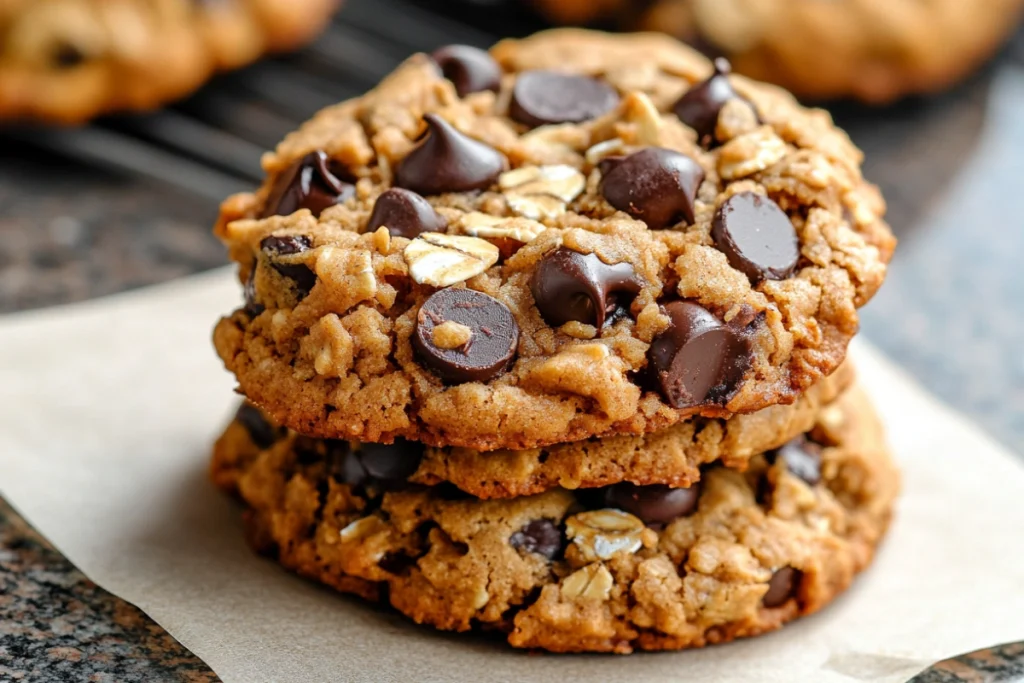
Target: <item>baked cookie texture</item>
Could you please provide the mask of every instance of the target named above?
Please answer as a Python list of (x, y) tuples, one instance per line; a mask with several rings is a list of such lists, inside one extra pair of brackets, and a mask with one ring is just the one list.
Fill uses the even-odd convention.
[(885, 446), (879, 421), (861, 391), (855, 387), (821, 411), (807, 435), (751, 460), (745, 472), (710, 465), (689, 489), (623, 485), (580, 491), (558, 488), (533, 496), (486, 500), (469, 498), (450, 487), (425, 487), (407, 483), (410, 465), (388, 457), (358, 461), (357, 452), (334, 449), (327, 452), (254, 445), (246, 457), (218, 447), (212, 465), (218, 485), (244, 501), (247, 533), (253, 546), (299, 574), (371, 600), (384, 600), (416, 622), (455, 631), (482, 630), (504, 633), (513, 646), (564, 652), (627, 652), (699, 647), (765, 632), (828, 604), (869, 564), (888, 523), (899, 479)]
[(801, 96), (818, 99), (853, 97), (872, 103), (885, 103), (909, 94), (939, 92), (972, 73), (1000, 47), (1017, 27), (1024, 3), (1020, 0), (935, 0), (815, 0), (795, 2), (791, 0), (607, 0), (595, 4), (569, 0), (534, 0), (534, 4), (554, 22), (577, 23), (599, 20), (613, 21), (624, 28), (662, 31), (698, 45), (710, 53), (727, 56), (739, 73), (780, 85)]
[(411, 58), (367, 95), (325, 109), (263, 158), (267, 179), (259, 191), (226, 199), (215, 231), (238, 264), (247, 302), (215, 327), (214, 344), (245, 395), (280, 423), (307, 436), (385, 442), (398, 438), (482, 450), (532, 448), (613, 433), (638, 434), (663, 429), (694, 415), (717, 418), (789, 402), (839, 366), (858, 324), (857, 311), (881, 285), (895, 242), (883, 219), (884, 201), (860, 173), (861, 154), (823, 111), (804, 109), (783, 91), (736, 76), (668, 37), (656, 34), (612, 35), (576, 30), (559, 30), (499, 43), (488, 53), (459, 46)]
[(305, 458), (355, 457), (378, 468), (392, 462), (402, 462), (409, 483), (427, 485), (449, 484), (469, 495), (483, 499), (533, 495), (556, 488), (581, 489), (602, 487), (624, 482), (639, 485), (659, 485), (686, 489), (700, 480), (701, 468), (715, 463), (744, 472), (753, 457), (780, 447), (812, 429), (824, 407), (832, 403), (853, 383), (855, 373), (848, 363), (810, 389), (792, 405), (781, 405), (727, 419), (694, 418), (659, 432), (643, 435), (622, 435), (531, 449), (482, 452), (471, 449), (428, 447), (401, 439), (390, 445), (314, 439), (280, 427), (251, 404), (242, 404), (234, 420), (215, 444), (213, 480), (225, 487), (265, 449), (306, 453)]
[(242, 67), (266, 53), (293, 49), (310, 40), (325, 24), (338, 5), (338, 0), (5, 0), (0, 3), (0, 118), (27, 118), (74, 124), (111, 111), (151, 109), (192, 92), (218, 71)]

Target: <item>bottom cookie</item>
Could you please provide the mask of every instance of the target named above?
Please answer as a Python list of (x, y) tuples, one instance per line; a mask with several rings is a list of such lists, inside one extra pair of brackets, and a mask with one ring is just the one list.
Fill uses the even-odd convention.
[(352, 460), (337, 460), (309, 451), (269, 448), (229, 469), (214, 463), (219, 485), (243, 499), (249, 543), (299, 574), (368, 599), (385, 601), (417, 622), (448, 630), (495, 630), (505, 633), (512, 646), (563, 652), (627, 652), (697, 647), (770, 631), (833, 600), (868, 565), (888, 525), (899, 478), (886, 446), (879, 421), (862, 390), (853, 388), (821, 412), (809, 436), (753, 459), (744, 473), (717, 466), (706, 468), (699, 483), (687, 489), (622, 484), (577, 492), (557, 488), (535, 496), (493, 500), (474, 499), (450, 486), (426, 487), (339, 471)]

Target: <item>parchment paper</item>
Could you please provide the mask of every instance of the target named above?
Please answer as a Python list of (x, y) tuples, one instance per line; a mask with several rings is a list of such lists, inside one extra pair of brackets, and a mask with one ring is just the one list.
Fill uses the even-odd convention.
[(862, 343), (855, 350), (862, 377), (884, 413), (905, 477), (905, 492), (891, 533), (874, 565), (848, 593), (823, 612), (767, 636), (699, 651), (635, 656), (530, 656), (489, 641), (440, 634), (291, 576), (244, 547), (237, 507), (217, 493), (206, 478), (208, 448), (236, 405), (232, 380), (217, 361), (209, 340), (213, 321), (239, 301), (239, 288), (229, 273), (221, 271), (175, 284), (87, 304), (0, 319), (0, 491), (41, 532), (97, 583), (140, 607), (210, 665), (226, 682), (345, 681), (531, 682), (547, 681), (654, 682), (755, 681), (776, 682), (903, 681), (940, 658), (1024, 637), (1024, 470), (1019, 461), (962, 419), (921, 392), (908, 378)]

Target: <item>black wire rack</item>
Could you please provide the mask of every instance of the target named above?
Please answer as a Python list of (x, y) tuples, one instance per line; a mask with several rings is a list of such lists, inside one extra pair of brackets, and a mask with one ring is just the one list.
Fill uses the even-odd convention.
[[(61, 129), (21, 126), (0, 132), (0, 139), (13, 139), (91, 165), (162, 182), (215, 203), (234, 192), (250, 189), (261, 181), (260, 155), (319, 109), (357, 95), (373, 86), (410, 54), (455, 42), (486, 47), (495, 41), (495, 35), (527, 32), (527, 24), (478, 0), (473, 5), (440, 1), (412, 3), (407, 0), (345, 0), (340, 12), (318, 40), (296, 54), (265, 60), (238, 72), (220, 76), (189, 99), (156, 112), (103, 118), (84, 127)], [(498, 30), (493, 34), (450, 16), (455, 13)]]

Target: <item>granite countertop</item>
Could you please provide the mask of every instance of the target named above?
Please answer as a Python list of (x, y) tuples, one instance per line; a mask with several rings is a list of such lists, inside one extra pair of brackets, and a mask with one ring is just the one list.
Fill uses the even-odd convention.
[[(994, 66), (950, 94), (874, 112), (851, 104), (834, 107), (835, 116), (867, 153), (866, 174), (883, 188), (891, 206), (890, 217), (902, 242), (885, 287), (863, 314), (864, 333), (936, 394), (983, 425), (997, 440), (1024, 454), (1024, 359), (1019, 345), (1024, 336), (1024, 276), (1018, 262), (1024, 250), (1024, 117), (1024, 33), (1014, 43)], [(0, 166), (0, 313), (78, 301), (170, 279), (224, 264), (224, 251), (208, 231), (217, 208), (213, 203), (138, 179), (102, 172), (7, 140)], [(0, 681), (216, 681), (216, 675), (139, 610), (96, 587), (0, 500)], [(914, 682), (1021, 680), (1024, 676), (1024, 644), (1004, 646), (940, 665)]]

